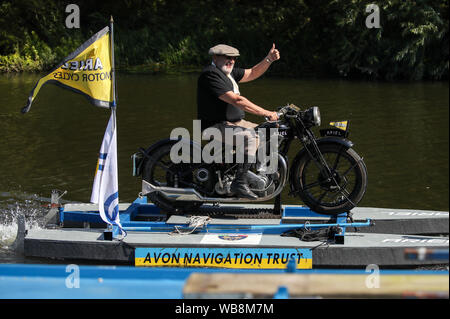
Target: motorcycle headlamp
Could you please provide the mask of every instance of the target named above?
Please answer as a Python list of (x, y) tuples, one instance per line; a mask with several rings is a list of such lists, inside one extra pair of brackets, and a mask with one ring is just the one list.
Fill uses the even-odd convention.
[(321, 117), (319, 107), (315, 106), (310, 108), (305, 112), (305, 119), (309, 122), (314, 126), (320, 126), (321, 124)]

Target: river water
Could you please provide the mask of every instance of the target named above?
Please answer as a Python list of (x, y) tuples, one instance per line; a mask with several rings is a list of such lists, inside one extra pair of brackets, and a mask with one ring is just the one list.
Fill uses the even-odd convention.
[[(333, 80), (298, 79), (265, 77), (253, 82), (240, 85), (241, 94), (265, 108), (274, 109), (289, 102), (304, 107), (316, 105), (320, 107), (323, 126), (334, 120), (350, 120), (350, 138), (355, 144), (354, 149), (363, 157), (368, 169), (369, 182), (367, 192), (359, 206), (438, 210), (449, 211), (449, 82), (387, 83)], [(0, 75), (0, 262), (30, 262), (11, 248), (17, 231), (17, 214), (25, 214), (27, 228), (40, 227), (40, 220), (45, 213), (52, 189), (67, 190), (64, 200), (71, 202), (89, 202), (98, 153), (110, 114), (109, 110), (92, 106), (84, 97), (52, 85), (43, 86), (29, 113), (22, 115), (19, 111), (25, 104), (31, 90), (41, 75), (35, 74)], [(119, 181), (119, 202), (133, 202), (140, 190), (140, 180), (131, 175), (132, 167), (130, 156), (140, 147), (145, 147), (169, 135), (174, 127), (184, 127), (192, 131), (192, 122), (196, 114), (196, 83), (198, 74), (166, 75), (128, 75), (119, 73), (117, 79), (118, 104), (117, 113)], [(299, 200), (287, 196), (286, 190), (282, 197), (284, 204), (302, 204)], [(245, 118), (257, 123), (263, 119), (249, 115)], [(291, 147), (290, 156), (294, 155), (298, 148)]]

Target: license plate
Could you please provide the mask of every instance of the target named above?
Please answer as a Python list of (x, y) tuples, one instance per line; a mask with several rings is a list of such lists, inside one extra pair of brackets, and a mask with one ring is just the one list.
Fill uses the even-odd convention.
[(333, 136), (337, 137), (346, 138), (348, 135), (348, 131), (346, 131), (336, 128), (328, 128), (326, 129), (321, 129), (320, 132), (321, 136)]

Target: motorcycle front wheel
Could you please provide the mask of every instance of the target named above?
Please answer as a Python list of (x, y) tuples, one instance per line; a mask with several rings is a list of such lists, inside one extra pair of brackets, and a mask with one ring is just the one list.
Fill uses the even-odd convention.
[(358, 204), (364, 196), (367, 186), (367, 170), (365, 164), (362, 159), (353, 149), (344, 147), (339, 144), (326, 144), (318, 146), (331, 172), (331, 176), (318, 159), (313, 159), (306, 151), (295, 163), (293, 168), (293, 179), (291, 180), (295, 191), (306, 205), (316, 212), (322, 214), (333, 215), (341, 213), (348, 212)]

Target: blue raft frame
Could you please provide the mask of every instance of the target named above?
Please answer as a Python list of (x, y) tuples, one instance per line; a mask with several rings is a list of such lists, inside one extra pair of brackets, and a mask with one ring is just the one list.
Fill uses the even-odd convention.
[[(324, 217), (325, 216), (314, 212), (307, 207), (299, 206), (285, 206), (282, 210), (280, 224), (253, 225), (249, 224), (209, 224), (196, 230), (196, 232), (223, 233), (250, 233), (271, 234), (280, 235), (288, 231), (302, 228), (311, 229), (316, 229), (332, 227), (338, 227), (338, 232), (334, 235), (335, 243), (340, 244), (344, 244), (345, 232), (347, 227), (361, 228), (373, 225), (373, 221), (370, 218), (363, 222), (354, 223), (350, 218), (350, 214), (344, 213), (334, 216), (330, 216), (331, 223), (312, 223), (307, 222), (298, 224), (282, 224), (281, 219), (285, 217), (310, 218)], [(147, 221), (137, 220), (138, 215), (156, 218), (163, 216), (158, 207), (153, 204), (147, 202), (146, 196), (135, 200), (126, 210), (120, 211), (120, 219), (123, 230), (127, 232), (171, 232), (177, 229), (181, 231), (189, 231), (193, 229), (185, 224), (168, 224), (167, 221)], [(59, 206), (59, 222), (61, 226), (66, 222), (82, 222), (99, 224), (104, 223), (99, 215), (98, 210), (88, 211), (66, 211), (63, 206)], [(104, 240), (111, 240), (120, 237), (121, 233), (118, 226), (108, 226), (104, 233)]]

